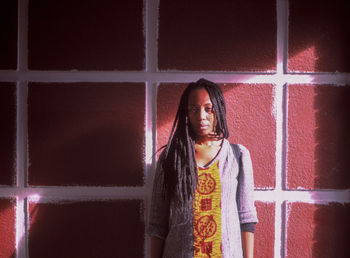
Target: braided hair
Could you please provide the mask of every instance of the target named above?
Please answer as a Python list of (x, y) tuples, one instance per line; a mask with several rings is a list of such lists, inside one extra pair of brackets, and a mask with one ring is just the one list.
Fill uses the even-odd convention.
[(197, 174), (197, 166), (195, 158), (195, 134), (192, 130), (188, 115), (188, 100), (190, 93), (194, 90), (204, 88), (208, 93), (215, 112), (217, 122), (214, 129), (218, 137), (223, 138), (228, 138), (229, 134), (226, 121), (226, 106), (223, 94), (219, 86), (212, 82), (205, 79), (200, 79), (196, 82), (193, 82), (189, 84), (182, 94), (168, 142), (162, 154), (163, 156), (163, 161), (161, 165), (164, 172), (164, 187), (170, 199), (180, 204), (186, 203), (194, 194), (197, 184), (198, 179)]

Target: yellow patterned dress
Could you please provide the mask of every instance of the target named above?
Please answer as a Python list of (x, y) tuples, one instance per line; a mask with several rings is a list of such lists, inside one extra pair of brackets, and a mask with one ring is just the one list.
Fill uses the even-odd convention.
[(195, 201), (193, 202), (194, 220), (193, 226), (194, 238), (194, 258), (211, 257), (222, 257), (221, 236), (221, 185), (218, 164), (218, 160), (209, 167), (204, 169), (198, 167), (198, 183), (195, 195)]

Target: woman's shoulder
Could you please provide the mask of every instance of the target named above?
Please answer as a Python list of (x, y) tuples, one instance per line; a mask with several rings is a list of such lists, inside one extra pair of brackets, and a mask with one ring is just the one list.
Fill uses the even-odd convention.
[(229, 141), (225, 139), (234, 151), (238, 151), (243, 154), (244, 154), (248, 153), (249, 155), (249, 151), (248, 148), (244, 145), (239, 143), (235, 143), (229, 142)]

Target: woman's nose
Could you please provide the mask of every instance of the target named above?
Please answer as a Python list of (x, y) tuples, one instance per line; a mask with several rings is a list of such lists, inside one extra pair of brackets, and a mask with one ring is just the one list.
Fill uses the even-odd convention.
[(207, 113), (206, 112), (204, 108), (200, 108), (199, 113), (200, 118), (201, 120), (206, 118)]

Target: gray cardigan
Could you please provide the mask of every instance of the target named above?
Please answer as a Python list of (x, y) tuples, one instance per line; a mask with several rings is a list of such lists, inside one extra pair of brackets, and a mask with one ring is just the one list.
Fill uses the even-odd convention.
[[(221, 180), (221, 197), (222, 247), (223, 257), (243, 257), (241, 241), (241, 233), (240, 224), (247, 223), (258, 223), (257, 216), (254, 204), (254, 187), (252, 163), (249, 152), (243, 145), (236, 145), (237, 152), (234, 152), (229, 143), (225, 138), (221, 149), (215, 159), (204, 168), (208, 167), (218, 160), (219, 162), (219, 172)], [(155, 236), (165, 240), (164, 245), (163, 257), (170, 258), (189, 257), (193, 258), (193, 203), (191, 199), (186, 207), (178, 207), (171, 201), (166, 198), (163, 192), (164, 176), (160, 164), (163, 158), (159, 158), (158, 164), (154, 181), (151, 207), (147, 231), (150, 236)]]

